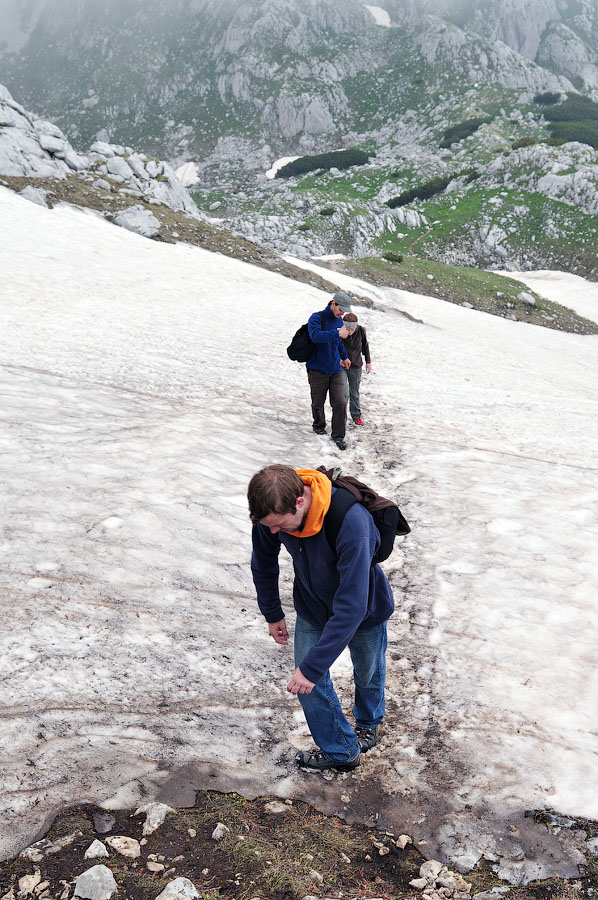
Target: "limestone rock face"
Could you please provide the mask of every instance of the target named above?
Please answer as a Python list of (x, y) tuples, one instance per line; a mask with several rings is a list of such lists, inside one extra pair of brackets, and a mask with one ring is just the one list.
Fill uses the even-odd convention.
[[(562, 23), (558, 23), (549, 28), (543, 38), (537, 54), (537, 61), (544, 66), (551, 67), (561, 71), (570, 77), (581, 77), (586, 86), (593, 89), (598, 88), (598, 51), (594, 49), (569, 27)], [(598, 48), (598, 35), (593, 46)]]
[[(79, 154), (70, 144), (57, 126), (30, 113), (14, 100), (6, 88), (0, 84), (0, 175), (64, 179), (73, 174), (93, 175), (97, 186), (109, 191), (111, 182), (137, 194), (156, 200), (174, 210), (184, 210), (199, 219), (199, 212), (190, 195), (167, 163), (147, 159), (130, 148), (102, 141), (94, 141), (87, 156)], [(24, 193), (27, 198), (46, 205), (45, 198), (29, 186)], [(150, 217), (157, 224), (156, 218), (148, 214), (144, 218), (141, 234), (152, 228)], [(136, 229), (140, 220), (137, 215), (126, 217), (136, 223)], [(96, 180), (97, 174), (101, 174), (107, 177)]]

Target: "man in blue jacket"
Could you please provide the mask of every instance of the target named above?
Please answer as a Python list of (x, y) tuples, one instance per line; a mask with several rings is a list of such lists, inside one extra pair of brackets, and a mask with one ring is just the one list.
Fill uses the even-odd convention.
[[(286, 689), (299, 697), (311, 734), (318, 747), (313, 751), (299, 751), (294, 761), (307, 770), (335, 769), (347, 772), (359, 766), (360, 754), (376, 745), (379, 725), (385, 715), (386, 623), (395, 606), (389, 582), (379, 566), (370, 564), (381, 540), (370, 513), (358, 503), (350, 507), (339, 530), (335, 549), (330, 548), (323, 525), (335, 487), (323, 473), (310, 469), (295, 469), (282, 465), (270, 465), (253, 476), (248, 487), (249, 512), (253, 523), (251, 568), (259, 606), (274, 642), (285, 645), (289, 638), (279, 594), (279, 552), (282, 544), (292, 557), (294, 568), (293, 601), (297, 613), (294, 638), (295, 668)], [(353, 710), (355, 729), (345, 718), (330, 677), (329, 668), (348, 645), (353, 663), (355, 692)]]
[(332, 412), (331, 437), (341, 451), (346, 449), (345, 435), (346, 425), (346, 401), (342, 369), (350, 367), (350, 361), (342, 339), (348, 337), (349, 333), (342, 320), (343, 315), (351, 311), (350, 297), (345, 292), (337, 292), (324, 311), (312, 313), (308, 321), (308, 331), (315, 348), (306, 365), (311, 394), (314, 433), (321, 435), (326, 433), (324, 406), (327, 394), (329, 393)]

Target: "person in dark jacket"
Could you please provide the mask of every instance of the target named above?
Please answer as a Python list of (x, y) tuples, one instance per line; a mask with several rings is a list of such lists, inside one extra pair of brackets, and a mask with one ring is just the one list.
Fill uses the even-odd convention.
[(369, 346), (365, 329), (359, 325), (357, 316), (351, 312), (343, 316), (344, 323), (349, 332), (349, 336), (343, 340), (351, 365), (349, 369), (343, 371), (346, 401), (349, 405), (350, 413), (356, 425), (363, 426), (363, 421), (361, 415), (360, 392), (360, 385), (363, 366), (363, 358), (365, 358), (365, 366), (367, 375), (371, 372), (371, 360)]
[(312, 313), (308, 321), (308, 331), (315, 348), (306, 365), (311, 394), (313, 429), (316, 434), (322, 435), (326, 433), (324, 406), (328, 393), (332, 410), (331, 437), (341, 451), (346, 449), (345, 435), (346, 425), (346, 403), (343, 376), (343, 369), (351, 366), (342, 339), (348, 337), (349, 333), (342, 321), (343, 314), (351, 311), (350, 297), (343, 292), (337, 292), (324, 311)]
[[(295, 760), (300, 767), (311, 770), (337, 769), (346, 772), (359, 766), (360, 754), (376, 745), (379, 726), (384, 717), (387, 637), (386, 624), (395, 606), (389, 582), (378, 565), (370, 565), (381, 540), (370, 513), (358, 503), (350, 507), (339, 530), (335, 550), (330, 547), (323, 525), (335, 488), (325, 474), (311, 469), (295, 469), (282, 465), (270, 465), (253, 476), (248, 487), (249, 512), (253, 523), (251, 569), (259, 606), (274, 642), (285, 645), (289, 637), (279, 593), (279, 552), (282, 544), (291, 555), (294, 567), (293, 601), (296, 612), (294, 643), (295, 668), (286, 689), (298, 696), (317, 749), (297, 752)], [(353, 663), (355, 690), (353, 712), (355, 723), (354, 729), (343, 713), (328, 671), (331, 665), (348, 645)]]

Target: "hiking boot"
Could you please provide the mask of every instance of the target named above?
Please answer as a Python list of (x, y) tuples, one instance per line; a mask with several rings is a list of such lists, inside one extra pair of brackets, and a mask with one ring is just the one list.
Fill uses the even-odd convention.
[(347, 446), (346, 442), (343, 438), (335, 439), (335, 443), (339, 450), (343, 451), (345, 450)]
[(358, 417), (354, 419), (354, 421), (355, 425), (362, 426), (364, 424), (362, 419), (360, 418), (362, 417)]
[(379, 726), (377, 725), (370, 729), (360, 728), (355, 729), (361, 752), (365, 753), (371, 749), (376, 745), (378, 736)]
[(326, 428), (324, 427), (313, 427), (313, 429), (314, 433), (318, 435), (322, 435), (326, 434)]
[(295, 762), (300, 768), (312, 771), (323, 771), (333, 769), (343, 772), (351, 771), (357, 768), (360, 764), (360, 758), (359, 754), (355, 759), (347, 762), (341, 762), (328, 759), (320, 749), (316, 749), (313, 751), (298, 751), (295, 757)]

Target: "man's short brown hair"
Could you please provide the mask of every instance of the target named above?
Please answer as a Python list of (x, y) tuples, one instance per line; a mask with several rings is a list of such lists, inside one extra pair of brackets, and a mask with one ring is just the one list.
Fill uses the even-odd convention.
[(304, 482), (293, 468), (279, 464), (273, 464), (262, 469), (251, 478), (248, 488), (249, 515), (254, 525), (272, 513), (280, 515), (296, 511), (296, 505), (297, 499), (304, 494)]

